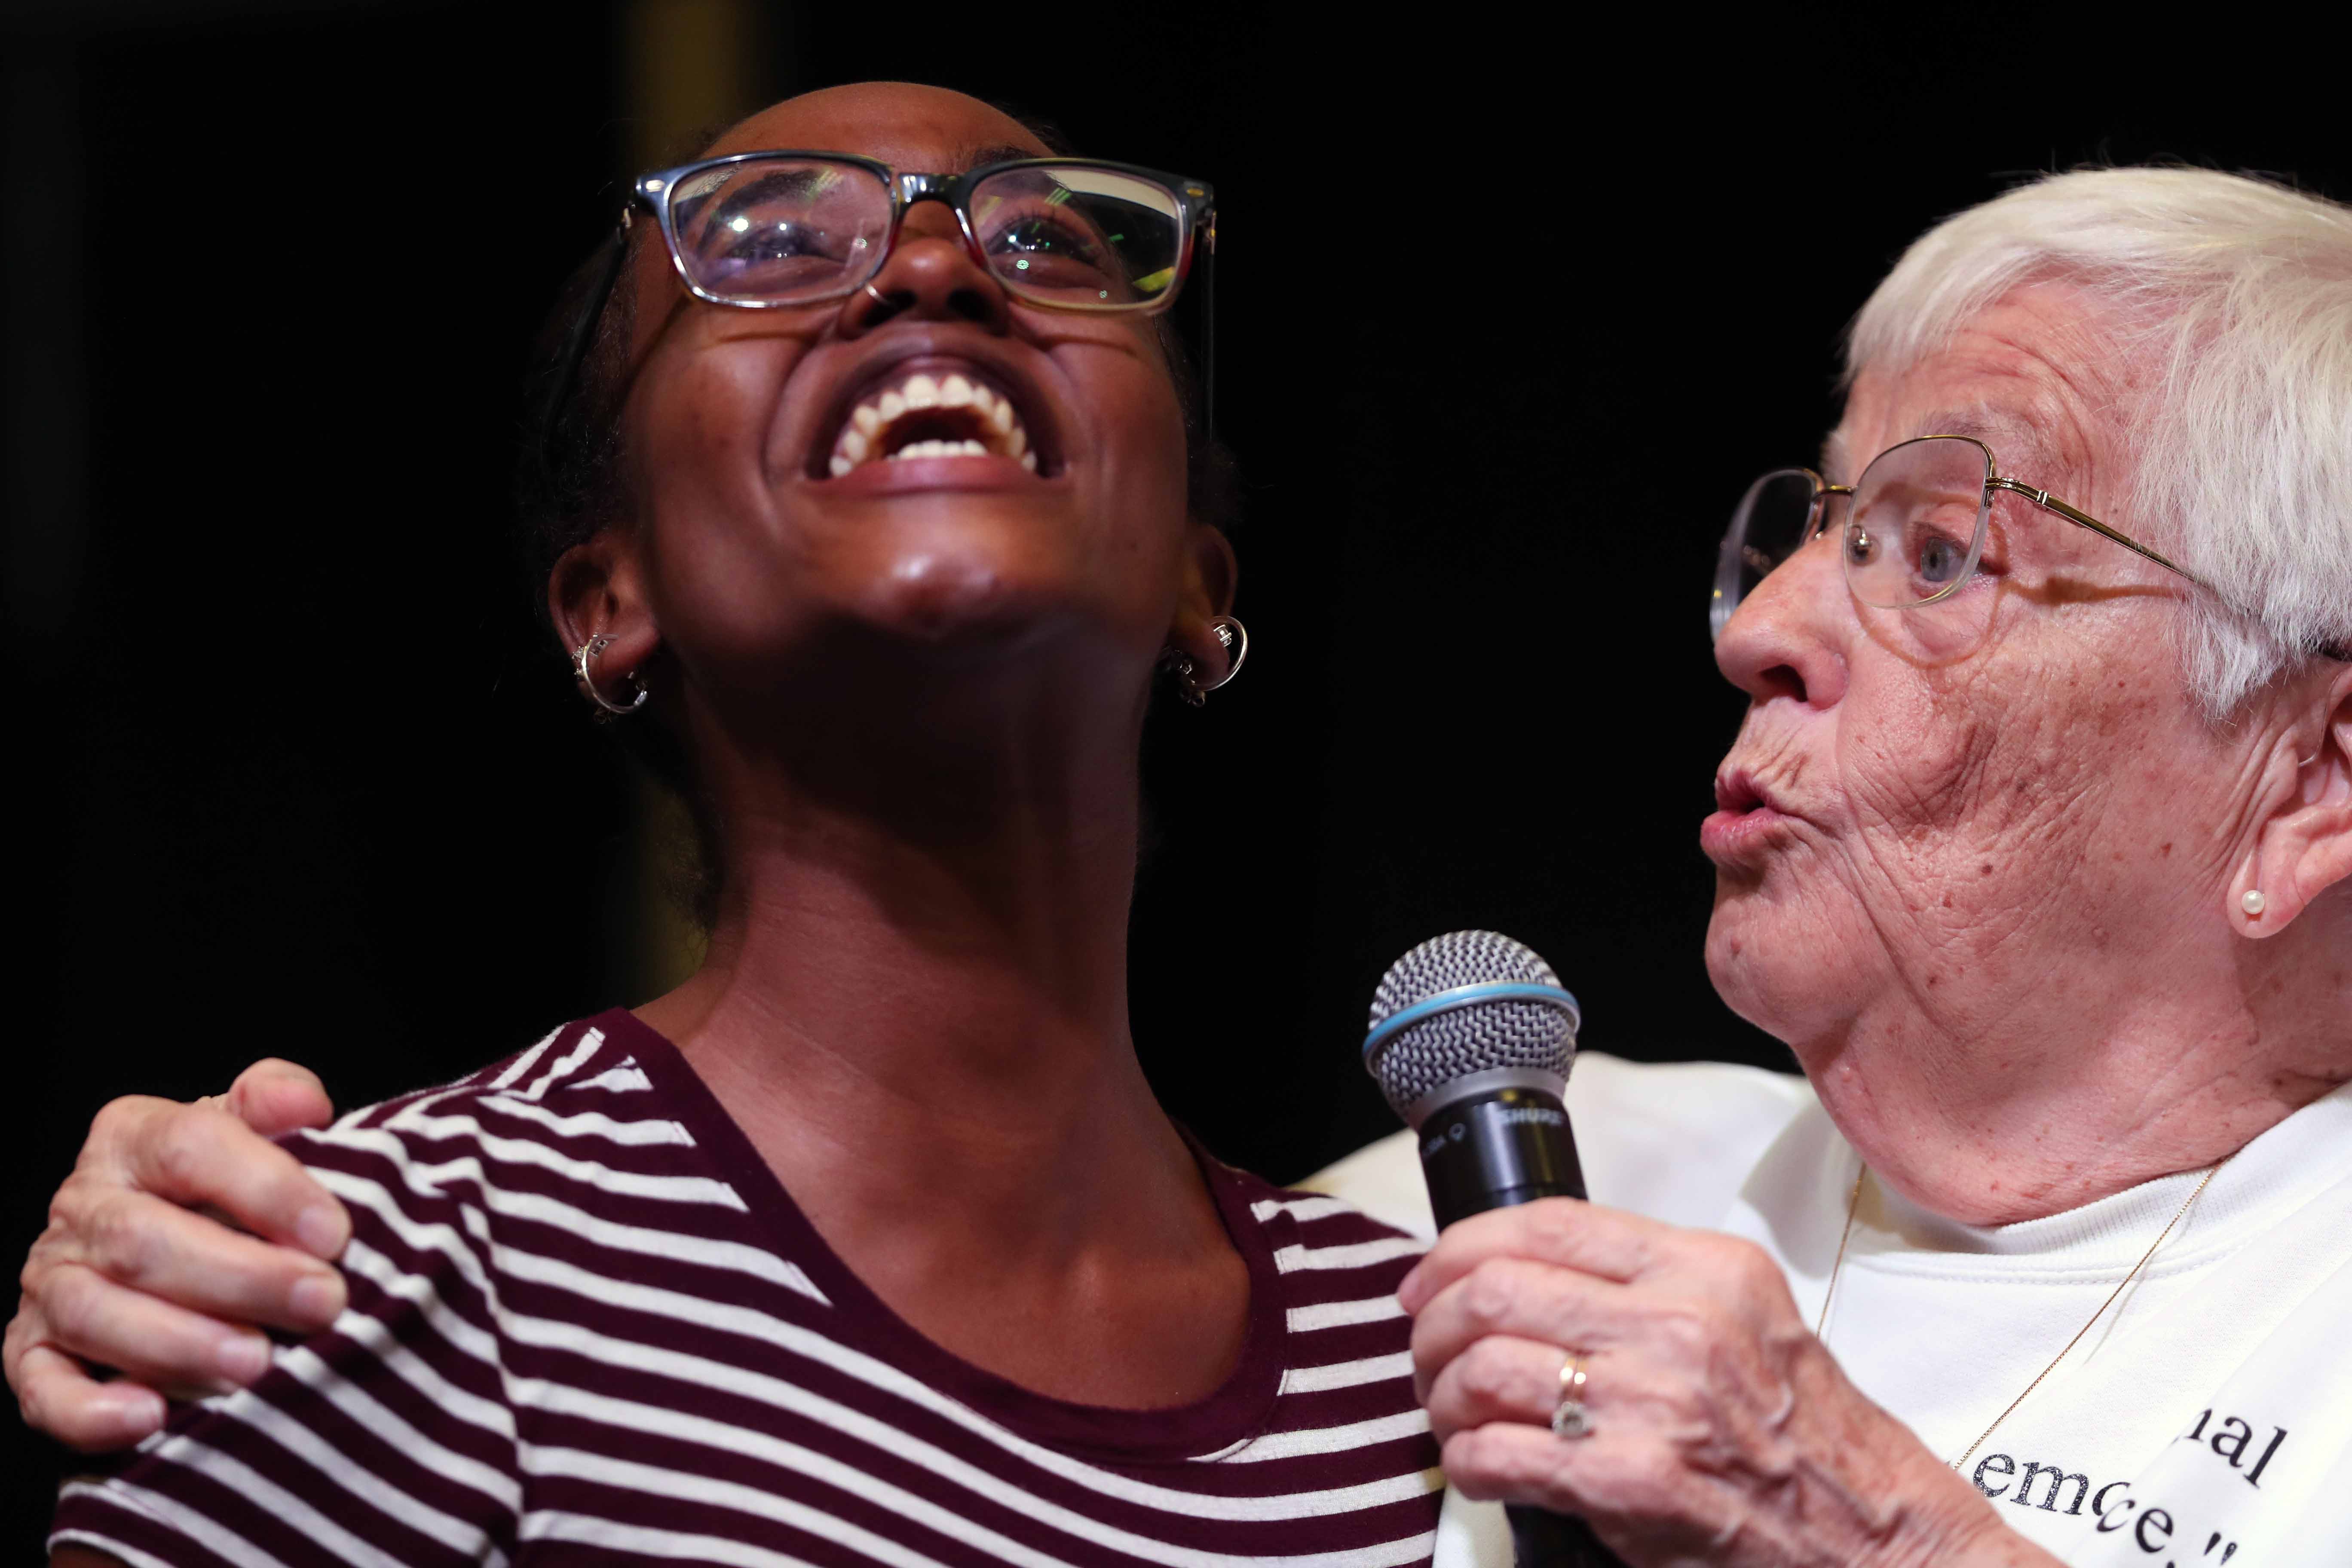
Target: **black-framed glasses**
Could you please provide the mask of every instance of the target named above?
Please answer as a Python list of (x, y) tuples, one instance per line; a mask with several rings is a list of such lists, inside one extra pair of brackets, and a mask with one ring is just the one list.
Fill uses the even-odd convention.
[[(2035, 506), (2104, 537), (2212, 594), (2211, 586), (2158, 552), (2048, 492), (2000, 473), (1992, 450), (1973, 437), (1936, 434), (1895, 444), (1872, 460), (1853, 486), (1831, 484), (1808, 468), (1772, 469), (1755, 481), (1741, 499), (1721, 543), (1710, 605), (1711, 632), (1718, 640), (1739, 604), (1775, 569), (1833, 525), (1832, 512), (1843, 510), (1841, 552), (1848, 589), (1863, 603), (1886, 608), (1917, 608), (1936, 604), (1958, 591), (1975, 573), (1982, 557), (1991, 501), (2001, 490), (2021, 494)], [(2323, 646), (2307, 651), (2340, 660), (2348, 657), (2343, 649)]]
[(872, 279), (884, 265), (906, 211), (919, 201), (939, 200), (952, 209), (973, 259), (1023, 301), (1048, 310), (1150, 313), (1171, 303), (1192, 261), (1196, 236), (1213, 245), (1213, 194), (1200, 182), (1132, 165), (1090, 160), (1041, 158), (991, 163), (954, 175), (896, 172), (874, 160), (835, 153), (785, 152), (731, 154), (645, 175), (635, 182), (632, 203), (655, 216), (682, 281), (696, 296), (712, 303), (756, 309), (808, 304), (847, 296)]
[(643, 174), (634, 182), (610, 255), (572, 333), (542, 421), (543, 448), (552, 448), (558, 422), (625, 258), (625, 235), (640, 208), (653, 217), (682, 283), (698, 300), (736, 309), (804, 307), (848, 297), (878, 276), (912, 205), (931, 200), (950, 205), (969, 252), (1014, 299), (1038, 309), (1081, 313), (1155, 314), (1171, 307), (1197, 263), (1202, 276), (1201, 372), (1205, 403), (1210, 378), (1209, 265), (1215, 241), (1213, 195), (1203, 182), (1130, 164), (1076, 158), (1033, 158), (987, 163), (958, 174), (898, 172), (873, 159), (836, 153), (786, 150), (734, 153)]

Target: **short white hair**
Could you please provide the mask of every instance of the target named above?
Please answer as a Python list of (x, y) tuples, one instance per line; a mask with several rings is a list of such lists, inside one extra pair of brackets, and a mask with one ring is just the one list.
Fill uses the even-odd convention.
[(2015, 286), (2045, 279), (2066, 280), (2109, 305), (2155, 373), (2142, 405), (2124, 412), (2137, 432), (2130, 516), (2105, 520), (2158, 546), (2215, 589), (2225, 604), (2200, 593), (2185, 627), (2184, 660), (2192, 695), (2217, 720), (2318, 647), (2352, 646), (2352, 208), (2262, 180), (2192, 168), (2123, 167), (2052, 174), (1946, 219), (1913, 244), (1860, 310), (1848, 338), (1848, 378), (1866, 367), (1900, 374)]

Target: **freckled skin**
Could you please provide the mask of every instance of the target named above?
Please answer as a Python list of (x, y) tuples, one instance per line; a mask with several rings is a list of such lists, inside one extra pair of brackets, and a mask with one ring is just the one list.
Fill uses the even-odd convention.
[[(1997, 502), (1982, 577), (1927, 611), (1863, 607), (1848, 593), (1833, 533), (1783, 564), (1741, 606), (1717, 648), (1723, 671), (1752, 697), (1704, 841), (1719, 868), (1708, 968), (1730, 1005), (1795, 1047), (1829, 1110), (1881, 1178), (1935, 1212), (1984, 1225), (2053, 1213), (2164, 1173), (2207, 1165), (2351, 1073), (2352, 668), (2315, 663), (2217, 727), (2187, 700), (2174, 637), (2189, 584), (2109, 542), (2012, 500)], [(1778, 1266), (1749, 1244), (1554, 1198), (1479, 1215), (1448, 1228), (1399, 1292), (1414, 1321), (1414, 1364), (1452, 1483), (1466, 1492), (1578, 1513), (1630, 1563), (2053, 1567), (1975, 1488), (1854, 1388), (1798, 1314)], [(1895, 441), (1930, 433), (1983, 434), (2004, 469), (2162, 549), (2130, 501), (2134, 367), (2079, 297), (2042, 286), (1999, 301), (1939, 353), (1901, 374), (1864, 374), (1832, 446), (1838, 481)], [(1591, 1347), (1595, 1436), (1566, 1445), (1546, 1431), (1567, 1347)], [(2255, 925), (2238, 903), (2257, 884), (2270, 902)]]
[[(2329, 745), (2340, 763), (2344, 667), (2325, 662), (2217, 727), (2186, 696), (2177, 635), (2191, 584), (2005, 492), (1993, 506), (1983, 574), (1945, 604), (1908, 612), (1864, 606), (1845, 589), (1836, 536), (1819, 539), (1745, 601), (1717, 647), (1718, 663), (1754, 700), (1726, 765), (1746, 768), (1801, 821), (1758, 853), (1721, 860), (1707, 951), (1711, 976), (1734, 1009), (1791, 1044), (1840, 1125), (1882, 1177), (1929, 1208), (1971, 1223), (2004, 1223), (2073, 1206), (2161, 1173), (2205, 1165), (2352, 1074), (2347, 994), (2311, 956), (2345, 951), (2352, 932), (2338, 850), (2296, 860), (2273, 830), (2297, 796), (2296, 760)], [(1847, 481), (1887, 446), (1975, 415), (2003, 473), (2033, 484), (2161, 550), (2165, 539), (2132, 505), (2131, 419), (2138, 370), (2081, 295), (2044, 283), (2014, 291), (1904, 374), (1862, 374), (1834, 440)], [(2260, 943), (2231, 924), (2240, 888), (2289, 876), (2301, 867), (2305, 918)]]

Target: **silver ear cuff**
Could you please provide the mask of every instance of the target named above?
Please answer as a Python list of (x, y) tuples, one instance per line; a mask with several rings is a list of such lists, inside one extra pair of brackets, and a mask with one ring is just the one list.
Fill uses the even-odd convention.
[(633, 672), (623, 679), (635, 692), (627, 703), (617, 703), (607, 699), (597, 688), (593, 672), (595, 660), (611, 643), (611, 637), (599, 634), (590, 637), (576, 650), (573, 659), (575, 681), (596, 711), (595, 716), (601, 722), (635, 712), (647, 701), (649, 691)]
[(1211, 628), (1231, 656), (1225, 674), (1212, 685), (1202, 686), (1194, 679), (1197, 668), (1192, 658), (1171, 647), (1162, 656), (1161, 666), (1172, 674), (1180, 695), (1190, 706), (1202, 707), (1208, 693), (1223, 689), (1238, 675), (1248, 653), (1248, 635), (1242, 622), (1231, 616), (1218, 616), (1212, 620)]

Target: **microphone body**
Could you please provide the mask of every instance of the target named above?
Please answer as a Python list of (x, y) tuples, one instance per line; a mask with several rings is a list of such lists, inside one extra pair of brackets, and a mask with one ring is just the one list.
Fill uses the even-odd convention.
[[(1435, 1220), (1441, 1229), (1477, 1213), (1557, 1195), (1583, 1199), (1587, 1193), (1562, 1098), (1580, 1015), (1543, 959), (1500, 933), (1465, 931), (1424, 942), (1393, 965), (1376, 994), (1364, 1058), (1391, 1105), (1414, 1130)], [(1507, 1507), (1518, 1568), (1624, 1568), (1581, 1519), (1520, 1504)]]
[(1537, 1083), (1476, 1087), (1430, 1113), (1419, 1126), (1421, 1157), (1436, 1222), (1441, 1229), (1472, 1215), (1558, 1194), (1583, 1199), (1587, 1194), (1569, 1121), (1559, 1093)]

